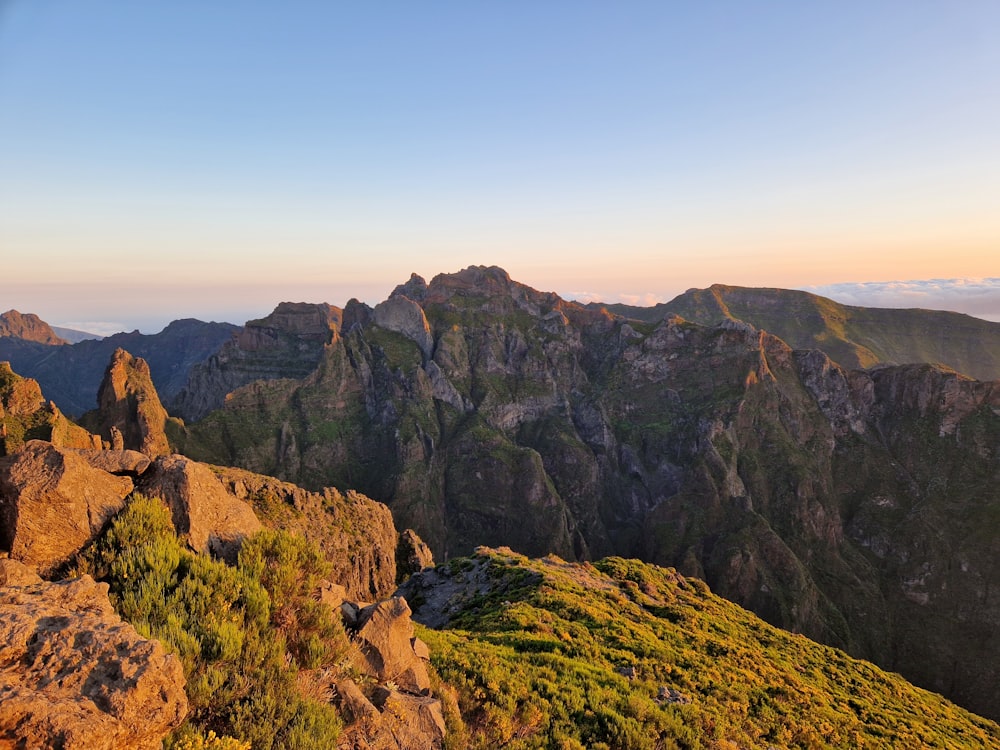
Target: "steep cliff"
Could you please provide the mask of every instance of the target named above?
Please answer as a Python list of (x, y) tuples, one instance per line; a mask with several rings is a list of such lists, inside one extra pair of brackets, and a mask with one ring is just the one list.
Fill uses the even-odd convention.
[(986, 631), (1000, 624), (989, 590), (977, 583), (994, 574), (987, 535), (998, 503), (1000, 407), (995, 387), (928, 364), (848, 372), (817, 350), (796, 351), (775, 336), (731, 317), (707, 327), (673, 316), (656, 323), (625, 319), (514, 283), (501, 269), (474, 267), (427, 282), (414, 277), (374, 310), (355, 303), (343, 311), (353, 325), (326, 349), (316, 369), (302, 380), (260, 381), (235, 391), (223, 407), (189, 429), (184, 451), (203, 460), (233, 464), (308, 486), (355, 488), (391, 506), (398, 524), (417, 530), (440, 559), (466, 553), (478, 544), (509, 545), (530, 555), (552, 552), (575, 559), (615, 554), (643, 557), (705, 578), (716, 590), (784, 627), (811, 635), (914, 677), (989, 715), (1000, 715), (997, 648), (986, 639), (973, 646), (962, 636), (970, 626)]
[(330, 305), (282, 302), (266, 318), (250, 321), (206, 361), (193, 367), (185, 385), (170, 403), (171, 412), (189, 421), (196, 421), (223, 404), (228, 393), (255, 380), (304, 377), (316, 367), (325, 347), (338, 337), (343, 311)]

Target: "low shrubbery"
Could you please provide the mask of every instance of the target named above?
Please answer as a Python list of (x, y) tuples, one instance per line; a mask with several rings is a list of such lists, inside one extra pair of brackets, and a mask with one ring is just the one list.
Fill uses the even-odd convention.
[(311, 596), (326, 569), (322, 558), (305, 540), (280, 532), (262, 532), (245, 543), (236, 568), (184, 549), (174, 532), (168, 511), (158, 500), (136, 496), (81, 561), (79, 569), (109, 583), (116, 610), (142, 634), (159, 639), (183, 661), (191, 710), (187, 725), (178, 732), (178, 747), (226, 748), (225, 739), (210, 739), (201, 732), (212, 732), (250, 742), (255, 750), (329, 747), (339, 733), (340, 719), (333, 706), (302, 697), (296, 687), (296, 670), (330, 665), (343, 656), (347, 641), (340, 623)]

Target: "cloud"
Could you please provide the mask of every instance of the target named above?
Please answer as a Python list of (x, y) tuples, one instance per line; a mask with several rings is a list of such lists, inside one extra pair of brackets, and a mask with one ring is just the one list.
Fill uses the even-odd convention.
[(105, 337), (128, 330), (125, 324), (119, 322), (105, 321), (71, 321), (50, 324), (55, 326), (93, 334), (97, 336)]
[(918, 308), (955, 311), (992, 321), (1000, 321), (1000, 278), (958, 278), (899, 281), (847, 283), (802, 287), (800, 289), (831, 298), (840, 303), (858, 306), (900, 308)]

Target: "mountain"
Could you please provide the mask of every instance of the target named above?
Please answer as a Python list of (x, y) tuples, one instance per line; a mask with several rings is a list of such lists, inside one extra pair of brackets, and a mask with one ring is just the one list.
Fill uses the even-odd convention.
[(50, 346), (69, 343), (66, 339), (60, 337), (49, 325), (33, 314), (22, 314), (15, 310), (10, 310), (0, 315), (0, 338), (14, 338)]
[(104, 336), (84, 331), (56, 326), (52, 326), (52, 330), (61, 338), (70, 343), (78, 343), (87, 340), (101, 340)]
[(306, 486), (354, 488), (389, 505), (399, 525), (415, 528), (441, 560), (468, 553), (479, 544), (506, 545), (533, 556), (552, 552), (569, 559), (594, 559), (610, 555), (637, 557), (705, 579), (716, 591), (770, 621), (877, 662), (988, 716), (1000, 716), (1000, 645), (986, 635), (1000, 626), (1000, 612), (989, 585), (1000, 573), (993, 543), (1000, 500), (1000, 384), (976, 381), (936, 364), (881, 366), (847, 371), (815, 347), (797, 351), (773, 334), (731, 317), (709, 327), (674, 316), (648, 323), (572, 303), (512, 281), (501, 268), (473, 267), (426, 281), (414, 276), (374, 309), (353, 301), (344, 308), (340, 334), (325, 347), (315, 369), (304, 378), (258, 381), (235, 390), (218, 409), (176, 438), (182, 451), (202, 461), (239, 466)]
[(1000, 324), (957, 313), (916, 309), (889, 309), (848, 306), (803, 291), (714, 285), (707, 289), (692, 289), (668, 302), (645, 308), (625, 305), (592, 303), (592, 307), (602, 307), (625, 317), (656, 323), (673, 314), (704, 325), (715, 325), (725, 320), (740, 320), (778, 336), (795, 349), (819, 349), (839, 364), (850, 369), (870, 367), (881, 364), (939, 363), (981, 380), (1000, 379)]
[(137, 332), (121, 333), (98, 340), (90, 339), (73, 344), (53, 345), (14, 336), (0, 336), (0, 360), (9, 360), (15, 372), (38, 381), (46, 395), (68, 414), (76, 417), (97, 406), (97, 393), (105, 369), (115, 350), (120, 348), (148, 362), (152, 377), (161, 398), (168, 403), (183, 387), (193, 366), (211, 356), (240, 329), (228, 323), (207, 323), (192, 319), (173, 321), (160, 333), (147, 335)]
[(228, 393), (243, 385), (262, 379), (303, 378), (317, 366), (325, 346), (337, 338), (343, 311), (331, 305), (281, 302), (271, 314), (262, 319), (250, 321), (212, 356), (192, 368), (186, 383), (170, 404), (170, 411), (188, 421), (196, 421), (211, 411), (222, 406)]

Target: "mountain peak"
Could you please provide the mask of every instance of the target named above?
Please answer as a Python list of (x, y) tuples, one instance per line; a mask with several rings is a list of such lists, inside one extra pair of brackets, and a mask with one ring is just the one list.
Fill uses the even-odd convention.
[(68, 341), (58, 336), (49, 324), (41, 320), (36, 314), (24, 314), (12, 309), (0, 315), (0, 337), (12, 337), (49, 345), (66, 345)]

